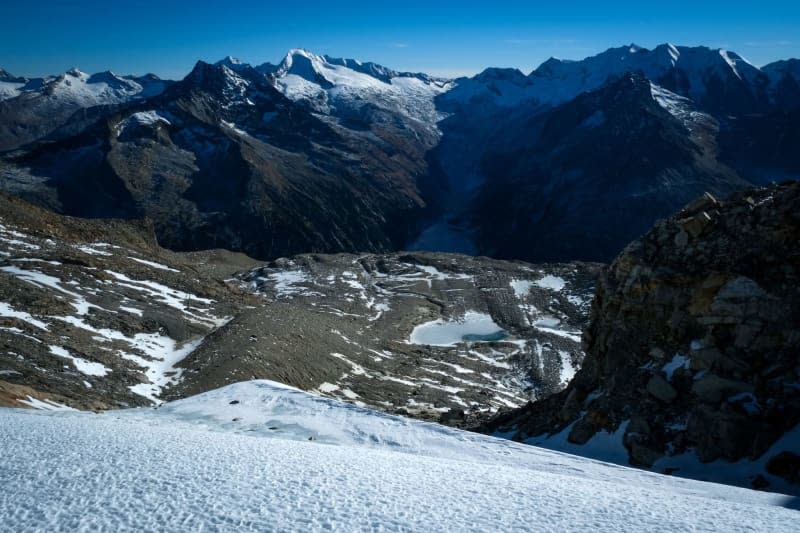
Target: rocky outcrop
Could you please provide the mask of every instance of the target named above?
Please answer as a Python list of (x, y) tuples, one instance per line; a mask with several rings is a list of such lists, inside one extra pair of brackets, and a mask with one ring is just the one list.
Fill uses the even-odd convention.
[(707, 194), (629, 245), (598, 281), (589, 327), (582, 337), (587, 354), (582, 368), (568, 388), (558, 395), (499, 417), (484, 430), (513, 432), (515, 440), (527, 440), (536, 435), (568, 432), (568, 442), (580, 444), (589, 441), (598, 431), (620, 432), (631, 464), (647, 467), (666, 464), (665, 458), (695, 453), (700, 462), (746, 460), (768, 462), (767, 471), (788, 480), (797, 479), (796, 454), (770, 456), (787, 450), (775, 450), (773, 444), (800, 423), (800, 182), (789, 183), (740, 193), (722, 202)]

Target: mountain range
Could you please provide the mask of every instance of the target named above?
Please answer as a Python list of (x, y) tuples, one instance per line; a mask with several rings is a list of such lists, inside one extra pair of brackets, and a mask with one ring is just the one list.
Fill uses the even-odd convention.
[[(658, 472), (798, 495), (800, 485), (798, 316), (800, 165), (800, 62), (788, 59), (758, 68), (731, 51), (663, 44), (651, 50), (628, 44), (579, 61), (549, 60), (530, 73), (493, 67), (473, 77), (446, 79), (293, 48), (280, 62), (251, 65), (230, 56), (214, 63), (199, 61), (181, 81), (78, 71), (29, 80), (0, 70), (0, 405), (50, 410), (135, 408), (99, 416), (67, 413), (50, 425), (68, 432), (88, 424), (107, 434), (175, 419), (216, 433), (337, 444), (376, 446), (414, 453), (441, 446), (452, 455), (456, 438), (499, 457), (509, 449), (585, 479), (586, 467), (582, 462), (554, 462), (553, 454), (421, 423), (434, 422)], [(17, 450), (36, 450), (41, 417), (13, 412), (6, 416)], [(669, 481), (693, 497), (700, 489)]]
[(406, 249), (462, 252), (525, 260), (610, 260), (633, 238), (705, 190), (721, 197), (745, 187), (800, 176), (800, 158), (793, 149), (800, 135), (800, 61), (791, 59), (757, 68), (732, 51), (664, 44), (650, 50), (632, 44), (578, 61), (550, 59), (527, 75), (515, 69), (490, 68), (473, 77), (447, 80), (420, 73), (398, 72), (377, 64), (319, 55), (293, 48), (279, 64), (248, 65), (230, 56), (213, 64), (200, 61), (186, 77), (178, 82), (105, 73), (88, 75), (74, 69), (60, 76), (30, 79), (0, 73), (0, 185), (3, 190), (65, 214), (93, 217), (151, 218), (161, 244), (180, 251), (224, 247), (264, 259), (304, 252), (383, 252)]

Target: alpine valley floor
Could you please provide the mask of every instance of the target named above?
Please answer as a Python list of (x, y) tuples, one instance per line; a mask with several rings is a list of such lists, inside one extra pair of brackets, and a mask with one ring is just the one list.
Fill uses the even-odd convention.
[(0, 532), (64, 530), (81, 531), (331, 530), (336, 531), (372, 530), (619, 531), (796, 531), (798, 498), (655, 474), (372, 411), (313, 395), (271, 381), (249, 381), (151, 408), (109, 411), (98, 414), (61, 409), (49, 412), (14, 409), (0, 409), (0, 441), (9, 460), (0, 463), (0, 481), (6, 489), (0, 495)]

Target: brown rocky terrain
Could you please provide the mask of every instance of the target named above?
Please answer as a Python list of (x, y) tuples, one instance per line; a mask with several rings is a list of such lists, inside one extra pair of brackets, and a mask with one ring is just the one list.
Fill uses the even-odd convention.
[(61, 216), (35, 207), (19, 199), (0, 194), (0, 405), (40, 407), (57, 404), (82, 409), (103, 409), (148, 404), (156, 400), (164, 387), (181, 377), (174, 364), (201, 341), (204, 336), (233, 316), (243, 297), (237, 289), (220, 281), (223, 276), (255, 263), (242, 255), (218, 250), (181, 255), (162, 249), (156, 242), (151, 224), (141, 221), (87, 220)]
[(718, 477), (730, 470), (735, 482), (760, 488), (781, 486), (800, 481), (800, 459), (797, 434), (800, 410), (800, 182), (788, 183), (739, 193), (722, 202), (706, 194), (629, 245), (599, 279), (589, 325), (583, 336), (586, 359), (566, 391), (499, 416), (482, 430), (504, 434), (518, 440), (543, 444), (561, 438), (578, 453), (604, 435), (617, 436), (631, 464), (686, 476), (715, 461)]
[(170, 390), (169, 397), (184, 397), (246, 379), (269, 379), (380, 410), (458, 425), (473, 424), (502, 408), (514, 407), (563, 389), (581, 363), (580, 330), (587, 320), (593, 285), (601, 265), (581, 263), (537, 265), (450, 254), (427, 253), (306, 255), (274, 261), (263, 267), (240, 274), (234, 280), (245, 291), (261, 295), (261, 304), (244, 309), (236, 318), (211, 335), (179, 365), (186, 368), (186, 379)]
[(84, 220), (50, 213), (10, 196), (0, 196), (0, 405), (45, 408), (107, 409), (151, 404), (214, 389), (236, 381), (265, 378), (373, 408), (456, 425), (475, 424), (504, 407), (517, 407), (534, 398), (543, 398), (563, 388), (581, 364), (580, 331), (587, 318), (594, 280), (601, 266), (593, 264), (534, 265), (447, 254), (303, 255), (262, 265), (244, 255), (218, 250), (178, 253), (160, 248), (149, 221)]

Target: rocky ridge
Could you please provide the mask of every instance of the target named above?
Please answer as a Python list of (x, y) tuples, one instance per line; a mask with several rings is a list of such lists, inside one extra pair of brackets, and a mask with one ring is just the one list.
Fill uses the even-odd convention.
[[(800, 461), (795, 434), (800, 417), (800, 366), (798, 362), (800, 311), (800, 182), (741, 192), (722, 202), (707, 194), (629, 245), (599, 279), (588, 328), (582, 337), (587, 358), (566, 391), (500, 416), (482, 430), (501, 433), (521, 441), (543, 443), (560, 435), (578, 451), (605, 433), (616, 435), (631, 464), (681, 475), (689, 457), (701, 465), (719, 460), (744, 464), (735, 482), (762, 488), (777, 484), (800, 482)], [(734, 469), (718, 465), (717, 472)]]

